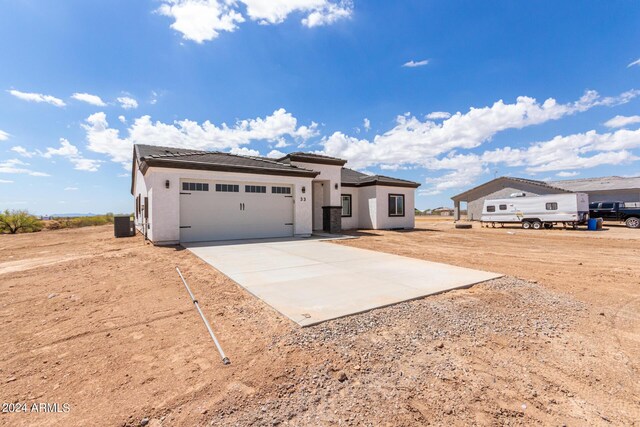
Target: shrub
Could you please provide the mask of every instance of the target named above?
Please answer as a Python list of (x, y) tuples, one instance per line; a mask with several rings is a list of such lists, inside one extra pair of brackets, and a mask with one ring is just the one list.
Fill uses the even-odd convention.
[(76, 228), (91, 226), (98, 226), (113, 223), (113, 213), (108, 213), (104, 215), (100, 215), (81, 217), (60, 217), (52, 218), (52, 220), (47, 223), (47, 228), (53, 230), (57, 229)]
[(40, 231), (43, 226), (42, 222), (36, 217), (30, 214), (25, 210), (6, 210), (2, 213), (0, 213), (0, 232), (6, 232), (13, 234), (20, 232), (33, 232)]

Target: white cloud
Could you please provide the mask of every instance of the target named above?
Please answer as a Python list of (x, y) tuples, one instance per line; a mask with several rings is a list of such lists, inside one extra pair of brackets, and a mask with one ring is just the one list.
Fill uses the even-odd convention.
[(411, 68), (424, 66), (428, 64), (429, 62), (428, 58), (423, 60), (416, 61), (412, 60), (411, 60), (403, 64), (402, 66), (405, 67)]
[(12, 89), (8, 91), (8, 92), (15, 97), (26, 101), (40, 103), (48, 103), (57, 107), (64, 107), (66, 104), (60, 99), (53, 96), (37, 93), (31, 93), (23, 92), (16, 90)]
[(118, 118), (119, 121), (123, 123), (126, 123), (127, 121), (124, 115), (119, 115)]
[(255, 157), (260, 156), (260, 152), (258, 150), (246, 148), (247, 147), (235, 147), (230, 150), (231, 155), (232, 154), (246, 156), (253, 156)]
[(604, 123), (605, 126), (611, 128), (618, 128), (627, 126), (633, 124), (640, 123), (640, 115), (630, 116), (624, 116), (618, 115)]
[(223, 122), (219, 127), (206, 120), (202, 125), (190, 120), (177, 121), (172, 124), (153, 122), (149, 116), (143, 116), (135, 120), (129, 128), (127, 137), (120, 138), (118, 130), (109, 127), (105, 113), (99, 112), (88, 117), (83, 127), (86, 131), (89, 150), (110, 156), (113, 162), (122, 163), (126, 167), (130, 166), (133, 143), (208, 150), (228, 150), (237, 149), (254, 141), (278, 142), (285, 137), (300, 141), (304, 141), (318, 134), (317, 124), (313, 122), (308, 126), (298, 126), (297, 119), (290, 113), (283, 109), (278, 109), (267, 117), (241, 120), (230, 126)]
[(29, 152), (28, 150), (21, 146), (15, 146), (11, 148), (11, 152), (12, 151), (24, 157), (29, 158), (33, 157), (36, 153), (34, 152)]
[(0, 141), (4, 141), (9, 139), (10, 135), (10, 134), (2, 130), (0, 130)]
[(96, 106), (106, 106), (106, 104), (99, 96), (86, 93), (76, 93), (72, 94), (71, 98)]
[(162, 0), (162, 4), (157, 12), (174, 20), (170, 27), (181, 33), (184, 39), (190, 40), (201, 43), (215, 39), (224, 31), (232, 32), (238, 29), (238, 25), (246, 21), (238, 4), (243, 4), (250, 19), (264, 25), (281, 23), (291, 14), (297, 12), (308, 14), (300, 21), (308, 28), (331, 24), (341, 19), (349, 18), (353, 10), (352, 2), (348, 0), (333, 2), (326, 0), (217, 0)]
[(74, 166), (75, 170), (94, 172), (97, 171), (102, 161), (93, 159), (84, 158), (76, 147), (64, 138), (60, 138), (60, 148), (54, 148), (48, 147), (46, 152), (41, 155), (46, 158), (50, 158), (54, 156), (60, 156), (68, 159)]
[(570, 172), (568, 171), (562, 171), (558, 173), (557, 172), (556, 176), (564, 178), (574, 177), (580, 174), (579, 172), (575, 171)]
[(0, 173), (17, 174), (26, 174), (32, 176), (37, 176), (42, 177), (51, 176), (45, 173), (34, 171), (25, 167), (25, 166), (29, 166), (29, 163), (26, 163), (18, 159), (9, 159), (4, 161), (0, 161)]
[(79, 189), (76, 187), (68, 187), (64, 188), (64, 191), (76, 191)]
[(434, 112), (427, 114), (426, 117), (428, 119), (434, 120), (447, 119), (452, 116), (451, 115), (451, 114), (447, 112)]
[(121, 105), (122, 109), (133, 109), (138, 108), (138, 101), (133, 98), (126, 96), (122, 97), (118, 97), (117, 100)]
[(0, 179), (0, 183), (5, 184), (13, 183), (15, 181), (9, 180)]
[(171, 24), (171, 28), (181, 33), (184, 39), (190, 40), (200, 43), (216, 39), (221, 31), (234, 32), (237, 28), (237, 23), (243, 23), (244, 19), (241, 14), (232, 8), (236, 3), (232, 1), (204, 0), (165, 0), (158, 10), (160, 14), (173, 18), (174, 22)]
[(629, 68), (633, 66), (640, 66), (640, 58), (635, 61), (634, 61), (629, 64), (628, 64), (627, 68)]
[(367, 132), (369, 131), (371, 127), (370, 120), (368, 118), (364, 118), (363, 123), (363, 127)]
[(401, 115), (396, 118), (396, 125), (388, 131), (369, 140), (353, 138), (338, 132), (322, 140), (324, 154), (347, 159), (353, 167), (360, 168), (378, 165), (412, 164), (426, 166), (436, 157), (455, 150), (476, 148), (500, 132), (509, 129), (518, 129), (547, 122), (590, 109), (596, 106), (612, 106), (628, 102), (640, 94), (636, 90), (627, 92), (615, 97), (601, 97), (594, 91), (587, 91), (577, 102), (561, 104), (551, 97), (540, 104), (534, 98), (519, 96), (514, 104), (505, 104), (502, 100), (495, 102), (491, 107), (472, 108), (466, 113), (457, 113), (440, 123), (429, 120), (423, 121), (409, 114)]
[(273, 150), (269, 152), (266, 157), (276, 159), (284, 157), (286, 154), (280, 151), (276, 150)]

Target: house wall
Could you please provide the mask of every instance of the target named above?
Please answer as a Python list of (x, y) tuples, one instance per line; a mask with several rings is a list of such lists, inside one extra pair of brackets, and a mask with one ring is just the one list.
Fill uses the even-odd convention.
[(352, 217), (342, 217), (342, 229), (346, 230), (353, 229), (362, 228), (360, 224), (359, 189), (354, 187), (343, 187), (341, 193), (341, 194), (347, 194), (351, 195), (352, 199)]
[(475, 198), (467, 200), (467, 218), (470, 220), (480, 220), (485, 199), (507, 198), (514, 193), (523, 192), (530, 196), (549, 194), (557, 194), (563, 191), (531, 185), (524, 183), (520, 184), (512, 183), (506, 187), (502, 184), (496, 183), (488, 187), (485, 187), (483, 193), (473, 196), (469, 196)]
[[(377, 217), (375, 229), (379, 229), (402, 228), (411, 229), (415, 227), (415, 188), (377, 186), (372, 186), (376, 188), (376, 215)], [(389, 194), (403, 194), (405, 198), (405, 215), (402, 217), (389, 216), (388, 198)]]
[[(150, 167), (140, 182), (145, 182), (148, 192), (150, 208), (148, 236), (155, 244), (173, 244), (179, 242), (180, 234), (180, 180), (197, 180), (230, 181), (289, 185), (293, 186), (294, 214), (294, 235), (309, 235), (312, 231), (312, 178), (222, 172)], [(166, 180), (170, 180), (170, 189), (165, 188)], [(307, 191), (303, 194), (301, 189), (304, 185)]]
[[(340, 206), (341, 184), (341, 166), (302, 162), (298, 162), (292, 161), (290, 165), (312, 170), (321, 173), (313, 181), (329, 181), (330, 189), (329, 191), (325, 193), (322, 206)], [(334, 188), (336, 183), (338, 184), (338, 189)]]
[[(134, 214), (136, 211), (136, 197), (140, 195), (141, 204), (141, 208), (144, 202), (144, 198), (148, 196), (148, 191), (147, 184), (143, 175), (141, 171), (139, 170), (137, 160), (136, 160), (134, 164), (134, 184), (133, 188), (134, 204)], [(141, 210), (138, 216), (134, 219), (136, 228), (141, 232), (144, 232), (143, 227), (144, 214)]]
[(376, 190), (377, 186), (368, 186), (364, 187), (358, 187), (353, 189), (358, 192), (358, 217), (357, 221), (358, 223), (357, 227), (363, 229), (376, 229), (378, 221), (377, 216), (378, 206), (377, 208)]

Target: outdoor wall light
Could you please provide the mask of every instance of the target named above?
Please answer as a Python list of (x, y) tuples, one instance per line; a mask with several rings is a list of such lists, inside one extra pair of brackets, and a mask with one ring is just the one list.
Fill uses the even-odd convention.
[(170, 187), (170, 182), (171, 181), (167, 180), (165, 182), (165, 186), (168, 190)]
[(338, 183), (335, 183), (335, 188), (337, 191), (338, 187)]
[(301, 190), (303, 194), (306, 192), (306, 187), (304, 186), (302, 186)]

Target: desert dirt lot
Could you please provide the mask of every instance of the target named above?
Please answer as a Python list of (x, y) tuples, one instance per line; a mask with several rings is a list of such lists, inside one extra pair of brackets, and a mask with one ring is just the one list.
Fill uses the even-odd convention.
[[(558, 230), (526, 231), (515, 228), (455, 230), (451, 221), (419, 221), (417, 229), (409, 232), (375, 231), (357, 233), (360, 239), (326, 243), (348, 245), (502, 273), (509, 276), (475, 286), (301, 329), (282, 317), (186, 250), (147, 246), (140, 237), (114, 240), (109, 226), (0, 237), (0, 392), (2, 403), (68, 403), (70, 410), (62, 413), (0, 413), (0, 425), (14, 426), (29, 425), (138, 425), (146, 417), (151, 425), (372, 425), (403, 426), (433, 424), (572, 425), (640, 425), (640, 231), (616, 227), (598, 233)], [(224, 367), (174, 268), (177, 264), (182, 270), (233, 363)]]

